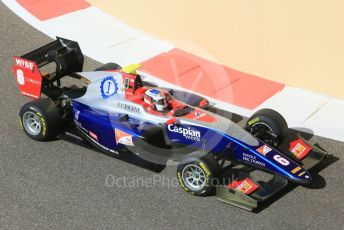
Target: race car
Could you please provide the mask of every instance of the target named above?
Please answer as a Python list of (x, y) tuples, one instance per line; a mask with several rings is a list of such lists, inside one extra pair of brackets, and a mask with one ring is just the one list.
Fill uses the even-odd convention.
[[(107, 153), (116, 157), (126, 154), (135, 154), (144, 160), (159, 165), (164, 165), (171, 161), (177, 163), (177, 178), (182, 189), (191, 194), (201, 196), (215, 194), (220, 200), (251, 211), (290, 183), (299, 184), (311, 184), (312, 176), (308, 170), (316, 165), (328, 155), (317, 149), (298, 136), (292, 137), (288, 136), (288, 127), (284, 118), (276, 111), (269, 109), (259, 110), (250, 117), (244, 127), (240, 127), (230, 119), (210, 111), (209, 101), (205, 98), (190, 92), (164, 88), (142, 80), (142, 76), (138, 71), (141, 65), (135, 64), (124, 67), (114, 63), (108, 63), (90, 72), (83, 72), (84, 57), (77, 42), (57, 37), (56, 40), (20, 57), (13, 57), (13, 69), (21, 94), (35, 99), (22, 106), (19, 114), (22, 128), (29, 137), (37, 141), (48, 141), (65, 132), (74, 132), (94, 146)], [(74, 80), (76, 85), (64, 86), (65, 81), (70, 84)]]

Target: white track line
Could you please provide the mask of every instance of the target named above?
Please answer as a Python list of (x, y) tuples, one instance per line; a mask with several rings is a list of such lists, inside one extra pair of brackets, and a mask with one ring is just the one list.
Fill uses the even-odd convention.
[(13, 0), (1, 0), (4, 4), (25, 21), (40, 31), (55, 39), (57, 36), (67, 38), (73, 40), (78, 41), (84, 54), (100, 62), (116, 62), (121, 65), (126, 65), (134, 62), (139, 63), (144, 61), (163, 52), (169, 51), (175, 46), (153, 37), (139, 30), (130, 27), (115, 18), (105, 14), (97, 8), (92, 6), (88, 8), (69, 13), (61, 16), (44, 21), (40, 21), (23, 8), (20, 4)]
[[(88, 8), (70, 13), (45, 21), (40, 21), (23, 8), (14, 0), (1, 0), (4, 4), (25, 21), (33, 26), (37, 29), (53, 38), (57, 36), (68, 38), (79, 42), (84, 54), (102, 63), (111, 62), (116, 62), (123, 66), (132, 63), (139, 63), (144, 61), (161, 53), (166, 52), (173, 48), (173, 45), (158, 39), (154, 38), (140, 30), (134, 29), (117, 19), (92, 6)], [(344, 100), (340, 100), (294, 87), (287, 87), (266, 101), (256, 109), (263, 108), (271, 108), (280, 112), (286, 119), (290, 127), (329, 138), (344, 141)], [(249, 116), (255, 112), (252, 110), (246, 109), (208, 97), (206, 97), (218, 107), (225, 110), (245, 116)], [(180, 87), (164, 81), (154, 76), (141, 72), (147, 81), (153, 82), (161, 86), (185, 90)]]

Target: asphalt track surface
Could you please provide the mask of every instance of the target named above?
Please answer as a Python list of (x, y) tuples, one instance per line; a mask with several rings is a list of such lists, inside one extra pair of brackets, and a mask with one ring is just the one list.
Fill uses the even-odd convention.
[[(7, 229), (210, 229), (344, 229), (344, 164), (343, 159), (344, 143), (313, 136), (310, 143), (318, 143), (324, 149), (335, 157), (323, 164), (323, 168), (315, 178), (315, 184), (309, 188), (303, 187), (290, 188), (257, 213), (253, 213), (219, 202), (213, 197), (200, 198), (191, 196), (178, 187), (175, 180), (175, 166), (169, 166), (159, 173), (147, 169), (139, 162), (135, 164), (119, 160), (100, 153), (82, 142), (66, 137), (52, 142), (40, 143), (30, 140), (21, 130), (18, 120), (18, 113), (22, 105), (28, 100), (19, 94), (11, 69), (11, 56), (24, 54), (52, 40), (36, 30), (16, 16), (0, 2), (0, 61), (1, 65), (0, 72), (0, 109), (1, 113), (0, 128), (0, 229)], [(99, 63), (87, 58), (85, 66), (86, 70), (94, 69)], [(158, 177), (164, 181), (159, 183)], [(151, 182), (155, 178), (155, 185)]]

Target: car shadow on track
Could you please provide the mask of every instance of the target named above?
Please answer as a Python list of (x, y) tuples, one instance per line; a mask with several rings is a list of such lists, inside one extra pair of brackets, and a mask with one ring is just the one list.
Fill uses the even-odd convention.
[[(328, 167), (333, 164), (339, 160), (339, 158), (332, 155), (327, 152), (319, 143), (312, 144), (313, 147), (313, 151), (318, 152), (324, 152), (329, 155), (324, 159), (317, 165), (313, 168), (309, 170), (312, 176), (312, 183), (307, 185), (303, 185), (304, 188), (311, 189), (322, 189), (326, 187), (326, 180), (319, 173), (324, 169)], [(267, 201), (263, 203), (257, 208), (252, 212), (259, 213), (284, 196), (296, 188), (298, 185), (292, 183), (287, 186), (281, 191), (268, 199)], [(314, 136), (311, 130), (307, 130), (306, 132), (298, 131), (289, 128), (288, 133), (290, 140), (297, 137), (301, 137), (305, 140), (308, 141)], [(299, 128), (296, 129), (300, 130)]]
[[(334, 163), (340, 159), (331, 155), (329, 155), (329, 156), (316, 166), (310, 170), (311, 171), (313, 180), (312, 179), (312, 184), (302, 186), (309, 189), (321, 189), (325, 187), (326, 186), (326, 182), (324, 178), (320, 175), (319, 174), (321, 171)], [(263, 203), (257, 208), (253, 210), (253, 212), (258, 214), (275, 202), (287, 194), (295, 189), (298, 185), (294, 184), (290, 184), (285, 188), (281, 191), (268, 199), (267, 201)]]

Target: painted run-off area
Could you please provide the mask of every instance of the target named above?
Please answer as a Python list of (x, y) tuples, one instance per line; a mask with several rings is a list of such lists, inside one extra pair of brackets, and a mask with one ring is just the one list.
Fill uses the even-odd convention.
[(344, 28), (342, 24), (344, 17), (342, 10), (344, 6), (344, 1), (339, 0), (325, 1), (272, 1), (268, 0), (256, 1), (250, 1), (220, 0), (211, 2), (194, 0), (183, 1), (137, 0), (124, 1), (116, 0), (87, 0), (92, 4), (130, 25), (163, 39), (170, 41), (182, 49), (209, 59), (214, 59), (223, 65), (281, 83), (318, 92), (340, 98), (344, 98), (343, 81), (344, 71), (343, 65), (344, 55)]

